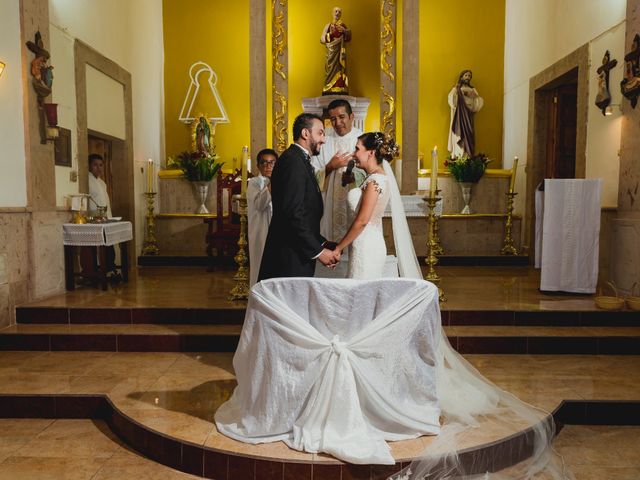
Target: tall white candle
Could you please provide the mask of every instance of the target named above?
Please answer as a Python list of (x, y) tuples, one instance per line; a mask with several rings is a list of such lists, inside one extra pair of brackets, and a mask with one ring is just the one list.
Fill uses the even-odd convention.
[(510, 182), (509, 193), (513, 193), (514, 191), (516, 174), (517, 170), (518, 162), (518, 158), (516, 155), (514, 158)]
[(246, 195), (247, 184), (248, 180), (248, 163), (249, 159), (248, 152), (248, 146), (243, 146), (242, 150), (241, 165), (241, 169), (242, 174), (241, 179), (241, 193), (243, 196)]
[(437, 146), (434, 146), (432, 153), (432, 159), (430, 181), (430, 196), (435, 198), (437, 189), (438, 165), (438, 159)]
[(148, 193), (152, 193), (153, 191), (153, 176), (154, 172), (153, 161), (150, 157), (148, 160), (147, 169), (147, 181)]

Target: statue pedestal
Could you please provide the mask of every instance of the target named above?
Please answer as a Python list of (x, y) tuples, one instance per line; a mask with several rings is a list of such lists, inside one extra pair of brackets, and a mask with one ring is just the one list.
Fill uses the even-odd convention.
[(306, 113), (314, 113), (324, 118), (324, 114), (329, 103), (336, 99), (342, 99), (347, 101), (350, 103), (354, 116), (354, 126), (364, 132), (364, 125), (370, 103), (370, 99), (365, 97), (356, 97), (345, 95), (325, 95), (323, 96), (302, 98), (303, 111)]

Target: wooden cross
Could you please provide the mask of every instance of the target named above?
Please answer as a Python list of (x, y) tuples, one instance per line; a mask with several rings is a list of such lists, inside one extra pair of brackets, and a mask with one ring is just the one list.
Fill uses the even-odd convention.
[[(609, 105), (611, 101), (611, 97), (609, 89), (609, 81), (610, 71), (618, 64), (617, 60), (610, 60), (610, 53), (607, 49), (602, 61), (602, 65), (597, 69), (597, 73), (599, 77), (604, 73), (605, 84), (606, 98), (600, 101), (596, 101), (596, 105), (601, 109), (603, 115), (606, 115), (606, 110)], [(595, 100), (598, 100), (597, 96)]]

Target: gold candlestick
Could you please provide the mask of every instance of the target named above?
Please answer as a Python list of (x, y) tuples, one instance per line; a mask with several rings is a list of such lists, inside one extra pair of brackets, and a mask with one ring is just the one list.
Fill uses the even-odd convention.
[(247, 238), (246, 240), (247, 208), (247, 203), (246, 194), (242, 194), (239, 199), (240, 231), (238, 242), (238, 251), (234, 258), (235, 261), (238, 266), (238, 269), (234, 277), (235, 285), (230, 292), (228, 299), (232, 301), (241, 300), (247, 300), (249, 295), (249, 291), (248, 270), (246, 266), (248, 262), (248, 258), (246, 254)]
[(157, 192), (145, 192), (144, 194), (146, 198), (147, 206), (145, 236), (143, 244), (142, 255), (158, 255), (159, 251), (155, 235), (155, 224), (154, 203)]
[(505, 236), (502, 248), (500, 252), (501, 255), (519, 255), (519, 253), (513, 242), (512, 233), (513, 221), (512, 221), (514, 206), (514, 199), (517, 193), (511, 191), (506, 193), (507, 197), (507, 213), (505, 225)]
[[(439, 237), (439, 216), (435, 216), (434, 220), (434, 238), (435, 242), (434, 253), (436, 255), (444, 255), (444, 250), (441, 244)], [(439, 198), (438, 196), (441, 191), (439, 189), (435, 191), (435, 196)], [(433, 214), (435, 215), (435, 209)]]
[(437, 219), (435, 212), (435, 206), (440, 197), (433, 195), (425, 199), (428, 206), (428, 240), (427, 244), (428, 250), (426, 261), (428, 268), (425, 279), (433, 283), (437, 286), (439, 294), (439, 300), (441, 303), (447, 301), (443, 290), (440, 286), (440, 278), (434, 268), (438, 261), (435, 251), (436, 251), (437, 245), (435, 234), (435, 226)]

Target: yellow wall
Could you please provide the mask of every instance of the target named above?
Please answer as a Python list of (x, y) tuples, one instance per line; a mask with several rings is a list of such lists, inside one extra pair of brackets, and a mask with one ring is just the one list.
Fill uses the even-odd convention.
[[(190, 80), (188, 73), (191, 65), (199, 60), (209, 64), (218, 76), (217, 88), (231, 123), (217, 125), (215, 141), (218, 155), (226, 162), (225, 169), (231, 166), (232, 157), (240, 158), (242, 146), (250, 144), (249, 100), (249, 0), (180, 0), (163, 0), (164, 51), (165, 55), (165, 123), (167, 155), (174, 155), (191, 147), (191, 127), (178, 122), (178, 118)], [(213, 100), (204, 79), (193, 110), (193, 114), (205, 113), (210, 116), (219, 114), (202, 101)]]
[(314, 97), (322, 94), (326, 48), (320, 41), (321, 34), (325, 25), (332, 20), (332, 8), (339, 5), (343, 10), (342, 19), (352, 31), (352, 40), (347, 45), (347, 73), (349, 80), (349, 94), (353, 96), (369, 97), (371, 101), (365, 129), (370, 130), (379, 128), (379, 16), (379, 3), (371, 0), (351, 0), (347, 2), (311, 2), (307, 0), (289, 0), (289, 15), (289, 129), (295, 117), (302, 112), (301, 98), (306, 97)]
[[(419, 151), (426, 155), (434, 145), (439, 145), (441, 163), (445, 158), (450, 113), (446, 98), (461, 69), (470, 68), (474, 71), (474, 84), (485, 101), (485, 106), (476, 116), (477, 150), (487, 153), (495, 161), (489, 166), (499, 169), (502, 163), (503, 75), (505, 0), (443, 2), (439, 0), (420, 0), (420, 66)], [(232, 123), (219, 125), (216, 134), (217, 151), (230, 167), (232, 157), (239, 157), (241, 146), (249, 143), (249, 1), (210, 0), (205, 2), (193, 0), (176, 1), (164, 0), (165, 84), (165, 122), (167, 155), (174, 155), (190, 146), (190, 128), (177, 121), (189, 82), (188, 69), (198, 59), (209, 63), (219, 76), (218, 88)], [(319, 40), (324, 25), (331, 20), (331, 11), (334, 4), (343, 7), (343, 20), (352, 29), (353, 37), (347, 48), (350, 94), (371, 98), (365, 130), (379, 129), (379, 1), (355, 0), (331, 3), (289, 0), (289, 130), (294, 117), (302, 111), (301, 98), (321, 95), (324, 72), (325, 47)], [(267, 146), (271, 146), (271, 0), (265, 0), (267, 11), (267, 70), (264, 75), (267, 86)], [(401, 141), (401, 52), (402, 1), (398, 0), (397, 34), (397, 135)], [(211, 109), (196, 105), (195, 114)]]
[(448, 133), (450, 122), (450, 111), (446, 97), (463, 69), (473, 70), (473, 84), (484, 99), (484, 108), (475, 116), (476, 136), (476, 152), (484, 152), (493, 160), (489, 168), (501, 168), (502, 162), (503, 100), (505, 0), (490, 0), (479, 2), (475, 0), (459, 0), (455, 2), (447, 2), (440, 0), (420, 0), (420, 69), (419, 152), (425, 155), (437, 144), (440, 152), (441, 167), (446, 157)]

